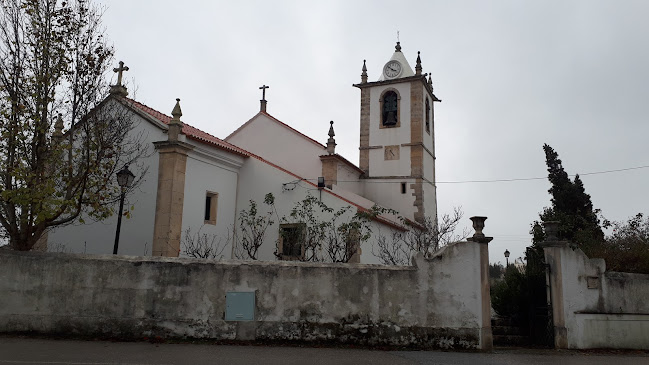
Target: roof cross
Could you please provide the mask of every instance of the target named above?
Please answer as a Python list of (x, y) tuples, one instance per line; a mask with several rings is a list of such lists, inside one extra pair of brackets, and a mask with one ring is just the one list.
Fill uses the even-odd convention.
[(263, 85), (263, 86), (258, 88), (262, 90), (262, 101), (265, 101), (265, 92), (267, 88), (268, 90), (269, 86)]
[(118, 78), (116, 86), (122, 86), (122, 80), (123, 72), (125, 71), (129, 71), (129, 67), (125, 66), (123, 61), (120, 61), (119, 63), (119, 67), (112, 70), (117, 73), (118, 73)]

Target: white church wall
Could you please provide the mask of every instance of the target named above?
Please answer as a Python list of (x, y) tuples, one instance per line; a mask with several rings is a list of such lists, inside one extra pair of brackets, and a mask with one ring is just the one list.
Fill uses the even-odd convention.
[[(132, 135), (137, 135), (141, 133), (143, 145), (148, 146), (150, 156), (137, 161), (144, 166), (148, 166), (148, 170), (140, 186), (125, 198), (125, 208), (134, 207), (129, 218), (123, 216), (122, 221), (118, 254), (130, 255), (150, 255), (151, 251), (155, 216), (158, 168), (158, 156), (152, 142), (166, 139), (166, 135), (163, 130), (147, 121), (132, 112), (135, 126)], [(48, 250), (95, 254), (105, 254), (112, 253), (113, 249), (118, 216), (114, 215), (100, 222), (96, 222), (86, 216), (83, 218), (86, 224), (77, 223), (70, 225), (56, 228), (48, 233)], [(116, 212), (119, 207), (117, 202), (114, 208)]]
[[(436, 187), (426, 182), (424, 182), (422, 186), (424, 191), (425, 200), (424, 201), (424, 211), (425, 215), (432, 218), (436, 218), (438, 213), (436, 203), (437, 199), (436, 198)], [(445, 213), (452, 213), (450, 212), (442, 212)]]
[[(231, 243), (227, 238), (228, 229), (233, 226), (235, 217), (237, 183), (238, 179), (238, 168), (243, 162), (244, 158), (214, 148), (210, 148), (203, 145), (196, 145), (195, 149), (188, 154), (185, 179), (182, 230), (180, 256), (185, 256), (182, 241), (186, 238), (186, 230), (190, 228), (192, 236), (198, 234), (217, 235), (216, 241), (223, 249), (223, 258), (231, 258)], [(205, 212), (206, 196), (208, 192), (218, 194), (215, 202), (217, 207), (215, 224), (205, 223)]]
[[(267, 229), (264, 242), (260, 248), (258, 258), (260, 260), (276, 260), (275, 253), (279, 236), (280, 217), (288, 217), (296, 202), (303, 200), (309, 194), (321, 199), (326, 205), (335, 210), (353, 205), (325, 191), (319, 191), (316, 187), (298, 179), (291, 175), (251, 156), (244, 164), (239, 171), (239, 187), (237, 195), (237, 213), (244, 209), (249, 209), (249, 200), (254, 200), (257, 204), (259, 214), (265, 214), (271, 209), (263, 203), (266, 193), (272, 193), (275, 198), (275, 206), (277, 213), (272, 215), (274, 224)], [(372, 254), (371, 246), (362, 247), (361, 263), (379, 263), (378, 259)], [(347, 215), (341, 218), (341, 222), (350, 218), (358, 210), (354, 206)], [(379, 223), (371, 222), (372, 230)], [(371, 207), (371, 202), (367, 200), (367, 206)], [(282, 184), (287, 184), (283, 188)]]
[[(370, 165), (369, 167), (371, 176), (409, 176), (411, 172), (410, 169), (410, 147), (400, 145), (410, 142), (411, 133), (410, 126), (410, 117), (411, 113), (409, 100), (410, 98), (410, 83), (400, 83), (396, 84), (391, 84), (384, 87), (375, 87), (370, 89), (370, 120), (372, 121), (369, 146), (389, 146), (396, 145), (400, 146), (400, 160), (385, 161), (383, 148), (370, 150)], [(396, 89), (401, 98), (399, 103), (400, 127), (388, 128), (379, 129), (379, 124), (381, 120), (380, 99), (382, 93), (387, 89)]]
[[(414, 190), (409, 186), (416, 180), (404, 178), (399, 180), (395, 179), (367, 179), (364, 181), (365, 185), (365, 196), (370, 199), (387, 208), (393, 209), (399, 212), (401, 216), (412, 219), (417, 208), (414, 206), (415, 198), (412, 194)], [(406, 182), (406, 194), (401, 194), (401, 183)]]
[[(229, 142), (299, 175), (307, 179), (316, 179), (323, 174), (319, 156), (326, 153), (324, 147), (319, 145), (263, 114), (259, 114), (250, 122), (225, 140)], [(323, 136), (325, 136), (328, 129), (328, 123), (323, 123)]]
[(341, 163), (342, 164), (338, 164), (337, 175), (337, 179), (338, 183), (336, 184), (339, 188), (361, 196), (364, 195), (364, 185), (360, 179), (360, 175), (359, 171)]
[(433, 157), (428, 152), (424, 151), (423, 156), (424, 169), (423, 173), (423, 177), (429, 181), (434, 183), (435, 181), (435, 161)]

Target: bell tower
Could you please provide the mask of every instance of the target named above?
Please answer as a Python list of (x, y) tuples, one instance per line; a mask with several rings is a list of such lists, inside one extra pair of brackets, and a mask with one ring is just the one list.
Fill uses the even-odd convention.
[(437, 210), (436, 201), (435, 166), (434, 102), (442, 101), (434, 95), (431, 77), (422, 73), (421, 59), (418, 51), (414, 72), (402, 52), (400, 42), (397, 42), (393, 56), (383, 65), (382, 72), (377, 81), (368, 82), (367, 68), (364, 60), (360, 83), (352, 85), (361, 89), (360, 127), (360, 169), (364, 171), (365, 196), (381, 205), (398, 210), (401, 215), (412, 220), (421, 222), (427, 217), (436, 219)]

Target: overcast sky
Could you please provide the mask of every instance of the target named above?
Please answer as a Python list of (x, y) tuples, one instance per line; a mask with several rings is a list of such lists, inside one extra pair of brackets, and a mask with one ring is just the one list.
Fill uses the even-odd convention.
[[(435, 105), (438, 210), (441, 215), (460, 205), (467, 216), (487, 215), (485, 234), (496, 237), (490, 245), (491, 262), (504, 261), (503, 252), (508, 248), (513, 258), (521, 256), (530, 241), (529, 228), (544, 206), (550, 205), (547, 180), (481, 183), (448, 183), (460, 181), (547, 177), (542, 144), (548, 143), (558, 152), (569, 175), (649, 165), (648, 143), (649, 129), (649, 50), (647, 46), (649, 1), (332, 1), (238, 1), (104, 0), (104, 22), (118, 58), (131, 68), (126, 77), (137, 100), (170, 115), (176, 97), (180, 97), (184, 121), (223, 139), (259, 111), (260, 85), (267, 84), (268, 113), (325, 144), (330, 119), (335, 121), (337, 152), (358, 163), (360, 91), (351, 85), (360, 82), (361, 65), (366, 58), (370, 81), (376, 81), (393, 52), (398, 30), (404, 54), (413, 68), (420, 50), (424, 72), (431, 73), (436, 96), (444, 101)], [(608, 219), (623, 220), (639, 212), (649, 213), (649, 167), (630, 171), (581, 177), (594, 203)]]

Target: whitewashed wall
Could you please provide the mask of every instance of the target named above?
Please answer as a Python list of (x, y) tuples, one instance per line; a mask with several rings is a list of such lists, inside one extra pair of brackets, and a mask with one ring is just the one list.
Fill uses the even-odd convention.
[[(429, 260), (418, 254), (413, 267), (391, 267), (370, 265), (279, 262), (221, 261), (160, 257), (90, 256), (0, 250), (0, 329), (0, 333), (30, 332), (45, 335), (104, 337), (140, 340), (144, 337), (217, 339), (222, 340), (268, 340), (375, 345), (391, 345), (429, 348), (492, 349), (490, 321), (484, 315), (489, 313), (488, 256), (486, 245), (473, 242), (461, 242), (445, 248)], [(249, 292), (255, 297), (253, 321), (225, 321), (226, 295), (230, 291)]]
[[(236, 195), (238, 180), (238, 169), (244, 162), (244, 158), (221, 150), (196, 143), (195, 149), (189, 152), (187, 160), (184, 196), (181, 249), (180, 255), (184, 256), (182, 239), (187, 239), (186, 231), (189, 227), (193, 236), (198, 233), (216, 236), (219, 247), (223, 249), (224, 258), (230, 258), (232, 250), (231, 243), (228, 239), (228, 230), (234, 226), (236, 213)], [(216, 224), (205, 224), (204, 216), (205, 210), (205, 201), (207, 192), (218, 193), (217, 202), (212, 202), (217, 204)]]
[[(323, 174), (319, 156), (326, 153), (324, 147), (300, 135), (296, 132), (272, 120), (264, 114), (258, 114), (246, 125), (225, 140), (229, 142), (280, 166), (306, 179), (316, 179)], [(323, 138), (327, 136), (329, 126), (328, 122), (323, 122), (322, 133)]]
[[(411, 113), (410, 106), (410, 82), (403, 83), (391, 84), (384, 87), (375, 87), (370, 89), (370, 146), (378, 146), (399, 145), (411, 142), (410, 117)], [(370, 176), (410, 176), (411, 172), (410, 159), (410, 147), (403, 145), (400, 149), (400, 160), (384, 161), (384, 149), (370, 149), (369, 167)], [(400, 127), (379, 129), (381, 121), (380, 99), (382, 92), (387, 89), (396, 89), (401, 98), (399, 106), (400, 122)]]
[(336, 185), (340, 188), (361, 196), (365, 195), (364, 194), (364, 185), (359, 178), (361, 173), (357, 170), (350, 167), (343, 163), (339, 163), (337, 171), (337, 179), (338, 183)]
[[(309, 194), (321, 199), (328, 206), (336, 210), (351, 204), (324, 191), (320, 192), (317, 188), (303, 181), (298, 181), (295, 177), (251, 156), (244, 164), (239, 171), (239, 187), (237, 195), (237, 212), (249, 208), (249, 201), (253, 200), (257, 203), (260, 213), (266, 213), (270, 208), (263, 203), (265, 194), (272, 193), (275, 197), (275, 205), (279, 217), (288, 216), (295, 203), (302, 200)], [(275, 260), (274, 254), (279, 233), (279, 222), (278, 217), (274, 215), (275, 224), (267, 229), (265, 241), (259, 251), (259, 260)], [(362, 248), (361, 263), (380, 263), (374, 255), (368, 241)], [(355, 208), (349, 212), (348, 217), (357, 212)], [(372, 222), (373, 227), (381, 223)], [(287, 183), (285, 189), (281, 184)]]
[[(364, 181), (366, 196), (381, 205), (385, 207), (397, 210), (401, 216), (412, 219), (417, 209), (414, 205), (415, 197), (412, 195), (413, 191), (410, 186), (416, 179), (405, 179), (368, 179)], [(401, 183), (406, 181), (406, 194), (401, 194)]]
[(579, 249), (573, 249), (566, 245), (558, 247), (545, 247), (546, 262), (550, 263), (552, 292), (552, 302), (556, 327), (565, 326), (565, 336), (559, 336), (558, 346), (578, 349), (603, 348), (649, 349), (649, 275), (611, 272), (606, 272), (606, 265), (604, 259), (590, 259)]
[[(151, 254), (156, 202), (158, 167), (158, 155), (155, 151), (153, 142), (166, 139), (166, 132), (135, 113), (129, 112), (134, 121), (135, 127), (132, 136), (141, 133), (144, 145), (148, 147), (149, 157), (140, 160), (137, 165), (148, 166), (148, 170), (140, 187), (127, 196), (125, 203), (125, 208), (134, 207), (129, 218), (123, 217), (122, 221), (119, 248), (119, 254), (136, 255), (142, 255)], [(48, 233), (48, 250), (81, 253), (104, 254), (113, 252), (114, 242), (118, 216), (114, 215), (101, 222), (94, 222), (91, 218), (85, 217), (85, 224), (77, 223), (70, 225), (56, 228)], [(138, 166), (131, 166), (131, 171), (136, 172)], [(118, 202), (114, 208), (116, 212), (119, 208)]]

